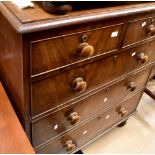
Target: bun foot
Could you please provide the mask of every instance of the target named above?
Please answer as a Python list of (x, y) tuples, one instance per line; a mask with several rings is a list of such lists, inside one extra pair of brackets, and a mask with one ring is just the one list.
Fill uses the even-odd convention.
[(122, 127), (126, 125), (127, 121), (128, 120), (126, 120), (122, 122), (116, 127)]

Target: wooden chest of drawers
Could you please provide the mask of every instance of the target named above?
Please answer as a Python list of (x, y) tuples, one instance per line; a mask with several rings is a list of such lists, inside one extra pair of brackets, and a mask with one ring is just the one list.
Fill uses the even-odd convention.
[(24, 10), (20, 10), (10, 2), (0, 2), (0, 23), (1, 27), (0, 32), (0, 76), (7, 89), (13, 104), (20, 118), (24, 128), (31, 142), (37, 153), (74, 153), (95, 139), (116, 126), (121, 125), (135, 112), (142, 94), (144, 90), (152, 69), (155, 62), (155, 35), (155, 3), (153, 2), (138, 4), (119, 6), (72, 12), (65, 15), (58, 16), (46, 13), (37, 2), (34, 8)]

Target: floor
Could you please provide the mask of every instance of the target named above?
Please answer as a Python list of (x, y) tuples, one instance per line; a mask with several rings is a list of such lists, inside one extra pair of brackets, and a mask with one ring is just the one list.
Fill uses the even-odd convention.
[[(124, 127), (120, 128), (117, 127), (108, 133), (108, 134), (104, 135), (92, 143), (90, 144), (82, 150), (85, 153), (90, 154), (99, 154), (103, 153), (107, 154), (111, 153), (122, 154), (128, 153), (133, 154), (133, 153), (137, 154), (142, 153), (155, 153), (155, 101), (145, 94), (143, 94), (142, 98), (138, 107), (138, 112), (128, 120), (127, 124)], [(155, 91), (155, 80), (151, 80), (148, 84), (148, 86), (150, 89)]]

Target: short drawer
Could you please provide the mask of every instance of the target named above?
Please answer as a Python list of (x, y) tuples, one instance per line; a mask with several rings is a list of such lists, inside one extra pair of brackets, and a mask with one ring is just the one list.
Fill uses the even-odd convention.
[[(155, 41), (151, 41), (153, 42), (150, 42), (135, 48), (129, 50), (121, 53), (120, 54), (118, 57), (119, 60), (118, 61), (124, 65), (123, 68), (122, 72), (126, 73), (139, 68), (155, 61), (155, 51), (154, 53), (155, 45)], [(125, 62), (127, 63), (123, 63), (123, 61)]]
[(67, 107), (44, 118), (33, 123), (32, 126), (33, 146), (37, 146), (43, 143), (48, 140), (53, 138), (61, 134), (67, 130), (81, 123), (92, 116), (97, 114), (97, 113), (102, 111), (105, 110), (111, 106), (115, 104), (117, 104), (124, 98), (130, 95), (133, 95), (137, 90), (141, 89), (145, 86), (151, 67), (147, 67), (147, 68), (131, 75), (125, 79), (117, 83), (102, 90), (95, 94)]
[[(123, 43), (123, 46), (126, 46), (131, 44), (136, 43), (140, 41), (144, 40), (151, 37), (155, 34), (155, 25), (154, 18), (150, 19), (152, 18), (145, 18), (147, 19), (143, 19), (129, 22), (127, 28), (125, 36)], [(153, 29), (154, 27), (154, 31)]]
[(37, 151), (37, 153), (55, 153), (53, 154), (60, 153), (70, 153), (74, 151), (83, 145), (87, 143), (94, 138), (95, 138), (111, 127), (132, 113), (136, 110), (138, 103), (142, 93), (140, 92), (133, 97), (116, 106), (112, 108), (106, 112), (102, 114), (85, 124), (61, 137), (52, 142), (41, 147)]
[(31, 65), (32, 75), (39, 74), (39, 73), (51, 70), (80, 61), (93, 56), (108, 52), (109, 51), (115, 50), (117, 47), (118, 42), (120, 34), (122, 28), (122, 24), (117, 24), (119, 25), (105, 27), (94, 30), (93, 30), (72, 35), (57, 37), (50, 39), (45, 40), (32, 43), (31, 44)]

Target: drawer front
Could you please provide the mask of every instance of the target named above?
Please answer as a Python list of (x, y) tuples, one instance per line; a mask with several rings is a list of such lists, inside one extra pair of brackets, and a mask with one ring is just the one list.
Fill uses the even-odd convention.
[[(119, 62), (121, 62), (124, 66), (122, 71), (123, 73), (127, 73), (133, 70), (138, 69), (138, 68), (150, 63), (154, 62), (155, 60), (155, 51), (154, 53), (155, 45), (155, 41), (152, 41), (152, 42), (144, 44), (144, 45), (134, 48), (128, 51), (126, 51), (122, 53), (121, 52), (119, 57), (118, 55)], [(125, 63), (126, 62), (128, 63)]]
[(152, 23), (154, 26), (155, 22), (153, 21), (154, 19), (147, 18), (145, 19), (134, 21), (129, 22), (127, 28), (125, 36), (123, 43), (123, 46), (125, 46), (141, 41), (150, 37), (153, 35), (154, 35), (155, 32), (151, 31), (151, 28), (150, 30)]
[(106, 82), (110, 81), (120, 76), (122, 68), (117, 61), (114, 56), (111, 56), (93, 63), (88, 64), (70, 71), (64, 73), (57, 76), (54, 76), (40, 81), (32, 84), (32, 116), (36, 115), (47, 110), (51, 109), (64, 104), (66, 102), (72, 99), (80, 96), (85, 93), (102, 85)]
[[(71, 152), (85, 144), (102, 133), (107, 129), (111, 127), (115, 124), (123, 119), (127, 116), (134, 112), (136, 110), (137, 106), (138, 103), (142, 93), (139, 93), (135, 95), (135, 96), (112, 108), (106, 112), (102, 114), (85, 124), (74, 130), (62, 137), (43, 147), (41, 149), (36, 152), (39, 153), (66, 153)], [(71, 148), (68, 148), (68, 145), (66, 145), (66, 141), (68, 144), (68, 141), (72, 141), (72, 144), (75, 145), (75, 149)], [(122, 110), (124, 111), (123, 113), (122, 115)]]
[[(135, 93), (135, 91), (140, 89), (143, 88), (147, 80), (149, 73), (151, 69), (151, 66), (137, 73), (131, 75), (127, 78), (91, 96), (86, 98), (83, 100), (65, 108), (60, 111), (59, 111), (32, 124), (33, 142), (33, 146), (37, 146), (48, 140), (53, 138), (64, 132), (69, 129), (84, 121), (90, 117), (96, 114), (100, 111), (102, 111), (111, 106), (114, 104), (117, 104), (124, 98)], [(76, 113), (78, 115), (72, 119), (68, 119)]]
[(31, 59), (32, 75), (36, 74), (50, 70), (63, 66), (77, 62), (85, 59), (89, 57), (97, 55), (108, 52), (109, 51), (115, 50), (117, 47), (118, 42), (122, 26), (121, 24), (119, 25), (106, 27), (91, 31), (81, 33), (73, 35), (63, 36), (65, 37), (60, 37), (43, 41), (39, 41), (37, 42), (31, 43)]
[(56, 76), (51, 77), (32, 84), (32, 106), (31, 110), (33, 116), (46, 111), (47, 110), (52, 109), (58, 106), (62, 105), (71, 100), (74, 98), (78, 97), (101, 86), (107, 82), (111, 81), (119, 77), (147, 64), (154, 61), (155, 59), (155, 53), (153, 49), (155, 48), (155, 42), (151, 42), (151, 43), (132, 49), (128, 51), (122, 52), (117, 55), (108, 57), (105, 58), (96, 62), (88, 64), (83, 66)]

